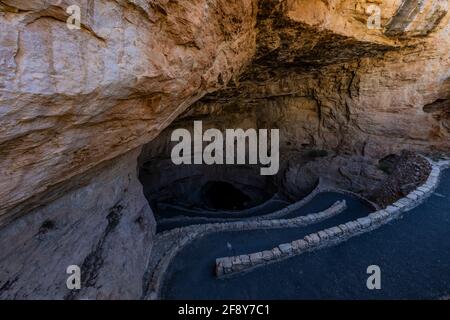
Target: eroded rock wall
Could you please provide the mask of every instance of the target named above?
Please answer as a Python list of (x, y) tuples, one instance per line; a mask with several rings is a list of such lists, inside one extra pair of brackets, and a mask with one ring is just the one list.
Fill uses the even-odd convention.
[[(203, 117), (209, 125), (228, 127), (280, 128), (283, 169), (289, 170), (283, 179), (289, 185), (305, 190), (320, 175), (334, 183), (358, 192), (367, 190), (384, 177), (376, 167), (379, 159), (403, 149), (446, 153), (450, 151), (449, 111), (450, 91), (450, 58), (448, 1), (388, 0), (384, 1), (318, 0), (215, 0), (168, 1), (164, 0), (80, 0), (82, 30), (68, 30), (66, 8), (73, 3), (65, 0), (30, 1), (2, 0), (0, 6), (0, 226), (0, 296), (8, 298), (135, 298), (140, 296), (143, 269), (150, 251), (154, 229), (153, 218), (136, 177), (136, 148), (152, 140), (191, 105), (184, 117)], [(87, 272), (81, 293), (69, 294), (65, 286), (65, 270), (68, 264), (81, 264)], [(368, 7), (377, 4), (381, 11), (381, 28), (368, 29)], [(309, 161), (304, 152), (325, 149), (329, 155)]]
[(44, 202), (48, 188), (82, 173), (100, 163), (114, 158), (151, 140), (181, 112), (207, 92), (220, 87), (245, 66), (253, 55), (255, 46), (255, 0), (131, 1), (81, 0), (76, 3), (81, 9), (81, 30), (70, 30), (66, 25), (66, 8), (72, 5), (72, 1), (49, 0), (45, 1), (20, 1), (4, 0), (0, 7), (0, 221), (7, 222), (12, 215), (19, 215)]
[[(222, 88), (236, 87), (231, 96), (249, 89), (244, 95), (259, 99), (292, 94), (290, 78), (312, 77), (302, 96), (313, 100), (320, 118), (304, 135), (297, 134), (298, 141), (311, 139), (311, 131), (333, 133), (322, 139), (334, 145), (347, 140), (352, 149), (374, 156), (410, 145), (419, 150), (448, 150), (448, 85), (444, 85), (449, 78), (448, 3), (442, 0), (426, 1), (399, 0), (383, 1), (277, 1), (273, 0), (221, 1), (80, 1), (82, 29), (70, 31), (65, 24), (68, 15), (65, 10), (71, 3), (64, 1), (20, 1), (4, 0), (0, 8), (1, 20), (1, 132), (0, 219), (4, 223), (48, 201), (56, 185), (149, 141), (190, 105), (207, 93)], [(381, 14), (381, 28), (368, 28), (369, 8), (377, 4)], [(439, 108), (422, 108), (438, 103)], [(411, 122), (420, 122), (421, 126), (409, 126)]]
[[(391, 154), (399, 154), (403, 149), (427, 153), (450, 154), (450, 133), (448, 125), (450, 107), (449, 90), (450, 69), (448, 8), (443, 1), (431, 1), (424, 3), (417, 1), (378, 2), (374, 1), (303, 1), (293, 2), (261, 1), (258, 13), (256, 58), (236, 82), (230, 83), (227, 88), (208, 95), (190, 109), (185, 117), (204, 119), (209, 115), (209, 123), (222, 125), (232, 123), (246, 128), (245, 120), (232, 120), (242, 115), (259, 128), (281, 128), (280, 153), (287, 169), (285, 180), (296, 189), (308, 188), (319, 176), (338, 186), (368, 195), (386, 177), (378, 167), (379, 160)], [(366, 8), (375, 4), (380, 7), (382, 28), (368, 30)], [(327, 151), (329, 156), (309, 159), (308, 151)], [(405, 7), (414, 13), (406, 20)]]
[[(36, 209), (25, 216), (7, 225), (0, 231), (0, 298), (5, 299), (138, 299), (141, 295), (144, 274), (152, 248), (152, 241), (156, 226), (151, 208), (143, 195), (142, 187), (137, 178), (137, 158), (141, 149), (137, 149), (112, 161), (106, 165), (92, 169), (82, 178), (77, 178), (73, 182), (77, 187), (74, 191), (70, 191), (50, 204)], [(70, 275), (66, 271), (69, 265), (78, 265), (81, 270), (81, 290), (69, 290), (66, 285), (66, 281)]]

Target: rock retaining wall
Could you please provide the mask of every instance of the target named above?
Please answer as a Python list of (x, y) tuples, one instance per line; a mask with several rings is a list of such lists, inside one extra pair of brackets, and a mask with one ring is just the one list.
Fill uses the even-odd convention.
[[(427, 181), (405, 197), (386, 207), (385, 209), (374, 212), (365, 217), (307, 235), (303, 239), (299, 239), (291, 242), (281, 244), (274, 248), (262, 251), (244, 255), (216, 258), (216, 274), (218, 277), (229, 276), (241, 272), (250, 270), (257, 267), (272, 263), (307, 252), (316, 250), (323, 247), (337, 244), (357, 235), (373, 230), (385, 224), (422, 203), (434, 191), (438, 184), (441, 164), (437, 164), (431, 163), (432, 169)], [(444, 163), (448, 167), (448, 161)]]
[(315, 189), (305, 197), (302, 199), (290, 205), (289, 205), (282, 209), (275, 211), (275, 212), (255, 217), (252, 219), (260, 220), (264, 220), (274, 218), (280, 218), (285, 216), (302, 207), (308, 203), (321, 192), (322, 192), (321, 188), (321, 183), (319, 180), (319, 183)]
[[(196, 220), (195, 224), (203, 223), (210, 223), (233, 222), (233, 220), (264, 220), (282, 218), (303, 207), (320, 193), (329, 192), (333, 192), (352, 196), (358, 198), (372, 206), (375, 210), (379, 210), (380, 208), (377, 204), (367, 199), (356, 193), (347, 190), (339, 189), (330, 186), (326, 186), (320, 181), (316, 188), (312, 192), (302, 199), (296, 202), (274, 212), (257, 216), (243, 217), (234, 217), (231, 213), (229, 218), (217, 218), (200, 216), (196, 217), (184, 216), (177, 216), (177, 217), (161, 219), (157, 222), (161, 224), (170, 223), (182, 223)], [(179, 208), (187, 211), (189, 211), (183, 208), (171, 205), (167, 205), (167, 207)], [(200, 212), (194, 210), (190, 210), (191, 213)], [(203, 214), (208, 211), (199, 211)], [(261, 207), (267, 203), (265, 203), (257, 207)], [(268, 201), (274, 201), (274, 197), (272, 199)], [(217, 212), (221, 214), (225, 212)], [(255, 206), (252, 210), (256, 208)]]
[(329, 208), (321, 212), (298, 217), (291, 219), (253, 220), (246, 220), (234, 222), (197, 225), (173, 229), (162, 233), (157, 236), (160, 244), (169, 243), (173, 244), (170, 248), (162, 247), (158, 249), (158, 243), (155, 242), (154, 251), (161, 251), (157, 253), (161, 257), (152, 259), (157, 260), (154, 265), (149, 267), (150, 272), (147, 276), (148, 280), (148, 292), (146, 296), (151, 299), (157, 299), (159, 295), (165, 272), (172, 260), (179, 251), (192, 241), (212, 233), (227, 231), (237, 231), (261, 229), (272, 229), (305, 226), (323, 221), (336, 215), (342, 212), (347, 208), (346, 201), (338, 201)]
[[(316, 196), (320, 193), (324, 191), (319, 184), (312, 192), (302, 199), (296, 202), (274, 212), (257, 216), (243, 217), (234, 217), (231, 213), (229, 218), (222, 218), (204, 217), (200, 216), (196, 217), (181, 216), (170, 218), (160, 219), (157, 223), (179, 223), (188, 222), (194, 219), (197, 221), (201, 221), (206, 224), (207, 223), (228, 223), (233, 222), (234, 219), (242, 221), (253, 220), (259, 221), (273, 219), (278, 219), (286, 216), (302, 207), (308, 203)], [(265, 203), (257, 207), (262, 207)], [(199, 213), (204, 213), (207, 211), (202, 211)], [(195, 210), (191, 210), (191, 212), (196, 212)], [(256, 207), (252, 208), (253, 211)], [(177, 206), (171, 206), (175, 208)]]

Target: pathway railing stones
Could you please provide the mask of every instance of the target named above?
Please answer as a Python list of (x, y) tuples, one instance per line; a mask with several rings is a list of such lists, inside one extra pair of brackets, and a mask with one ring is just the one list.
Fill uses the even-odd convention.
[[(305, 205), (321, 192), (323, 192), (320, 182), (313, 191), (305, 197), (294, 203), (288, 205), (283, 208), (267, 214), (258, 215), (245, 217), (245, 215), (240, 217), (236, 214), (232, 214), (227, 218), (220, 218), (200, 216), (185, 216), (183, 215), (171, 218), (160, 219), (159, 222), (163, 224), (168, 223), (189, 223), (189, 221), (196, 221), (196, 225), (200, 220), (202, 224), (211, 223), (232, 222), (236, 220), (267, 220), (271, 219), (282, 218), (297, 210)], [(248, 213), (253, 212), (263, 207), (270, 201), (281, 201), (273, 198), (256, 207), (247, 210)], [(172, 205), (164, 205), (167, 207), (171, 207), (175, 209), (181, 209), (185, 211), (188, 211), (188, 209), (183, 208)], [(191, 210), (188, 212), (203, 214), (208, 213), (208, 211)], [(217, 213), (221, 214), (226, 213), (225, 211), (218, 211)], [(216, 213), (209, 212), (212, 215)], [(238, 214), (242, 216), (242, 213)]]
[[(157, 235), (156, 243), (153, 249), (156, 252), (152, 254), (155, 260), (149, 268), (151, 271), (148, 276), (148, 285), (149, 289), (146, 297), (150, 299), (157, 299), (160, 293), (161, 285), (163, 281), (165, 273), (170, 263), (177, 253), (186, 245), (194, 240), (215, 232), (266, 229), (291, 228), (305, 226), (320, 222), (335, 216), (344, 211), (347, 207), (346, 200), (335, 202), (331, 207), (321, 212), (315, 213), (290, 219), (250, 220), (244, 220), (232, 222), (195, 225), (173, 229)], [(252, 264), (259, 259), (259, 253), (255, 256), (241, 259), (234, 257), (234, 263), (243, 265)], [(172, 243), (169, 248), (167, 243)], [(265, 258), (268, 257), (266, 252)]]
[(231, 276), (241, 272), (245, 272), (258, 267), (279, 261), (324, 247), (334, 245), (361, 234), (376, 229), (419, 205), (431, 195), (437, 187), (441, 170), (441, 166), (450, 166), (449, 162), (438, 163), (434, 163), (427, 159), (431, 163), (432, 169), (426, 182), (404, 197), (384, 209), (371, 213), (365, 217), (307, 235), (303, 239), (299, 239), (288, 243), (281, 244), (274, 248), (245, 255), (216, 258), (216, 275), (219, 277)]
[(276, 218), (281, 218), (288, 215), (293, 212), (294, 212), (304, 206), (320, 193), (322, 192), (322, 188), (320, 180), (319, 182), (315, 189), (305, 197), (298, 201), (292, 204), (287, 206), (284, 208), (268, 214), (253, 217), (253, 219), (258, 220), (264, 220)]
[[(190, 217), (206, 217), (207, 215), (211, 216), (218, 215), (227, 215), (231, 217), (235, 216), (235, 218), (245, 218), (246, 215), (250, 215), (256, 211), (263, 209), (268, 203), (273, 202), (285, 202), (287, 207), (290, 203), (289, 201), (282, 198), (279, 194), (274, 194), (271, 198), (264, 202), (256, 206), (246, 209), (238, 211), (220, 210), (195, 209), (194, 209), (168, 203), (163, 202), (159, 204), (160, 209), (165, 210), (171, 209), (172, 210), (176, 210), (182, 212), (191, 213)], [(196, 214), (201, 214), (197, 216)]]
[[(251, 254), (216, 259), (216, 272), (218, 276), (231, 276), (240, 272), (244, 272), (265, 264), (271, 263), (323, 247), (339, 243), (359, 234), (375, 229), (417, 206), (433, 193), (439, 182), (440, 167), (450, 167), (450, 160), (432, 163), (432, 170), (426, 182), (409, 195), (397, 201), (384, 209), (371, 213), (367, 217), (329, 228), (288, 243), (280, 245), (274, 248)], [(151, 299), (159, 299), (161, 287), (168, 266), (177, 253), (186, 245), (194, 240), (214, 232), (261, 229), (304, 226), (318, 222), (333, 216), (345, 210), (345, 203), (338, 203), (323, 212), (292, 219), (277, 219), (265, 220), (274, 217), (279, 218), (299, 208), (308, 202), (319, 193), (327, 190), (318, 186), (310, 195), (291, 206), (288, 213), (285, 208), (274, 213), (258, 217), (255, 219), (224, 223), (213, 223), (183, 227), (170, 230), (157, 235), (152, 255), (157, 257), (150, 262), (147, 278), (147, 289), (144, 298)], [(285, 220), (291, 220), (291, 223), (286, 223)], [(228, 258), (232, 259), (224, 261)]]

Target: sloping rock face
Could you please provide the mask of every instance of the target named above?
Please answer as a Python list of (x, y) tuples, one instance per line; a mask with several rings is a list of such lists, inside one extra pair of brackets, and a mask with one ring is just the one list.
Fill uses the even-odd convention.
[[(77, 2), (81, 10), (81, 30), (70, 30), (65, 23), (69, 16), (65, 11), (74, 1), (18, 1), (6, 0), (0, 2), (0, 221), (2, 227), (0, 239), (0, 298), (139, 298), (142, 292), (142, 279), (152, 245), (155, 223), (137, 178), (137, 148), (154, 137), (188, 106), (207, 93), (224, 85), (249, 62), (255, 51), (255, 33), (256, 6), (254, 1), (205, 0), (179, 1), (114, 1), (82, 0)], [(77, 264), (81, 269), (82, 287), (81, 291), (69, 291), (66, 286), (66, 267)]]
[[(286, 171), (282, 180), (295, 193), (302, 189), (309, 190), (320, 176), (333, 185), (369, 195), (386, 176), (378, 167), (380, 160), (391, 154), (399, 154), (403, 149), (429, 153), (450, 153), (450, 133), (448, 129), (450, 65), (449, 52), (449, 19), (447, 2), (441, 1), (366, 2), (344, 1), (299, 1), (291, 2), (263, 1), (260, 5), (257, 20), (257, 50), (254, 61), (236, 81), (229, 84), (227, 89), (210, 94), (194, 105), (183, 117), (203, 119), (208, 115), (209, 126), (219, 127), (280, 128), (280, 152)], [(383, 29), (367, 29), (367, 9), (374, 4), (378, 5), (382, 14), (380, 21)], [(328, 155), (319, 159), (309, 155), (318, 151), (326, 151)], [(413, 12), (406, 19), (405, 8)]]
[[(107, 163), (101, 167), (91, 170), (81, 177), (75, 178), (73, 182), (77, 187), (44, 207), (36, 209), (20, 219), (15, 220), (0, 231), (0, 299), (110, 299), (114, 298), (129, 299), (140, 297), (142, 293), (142, 280), (151, 250), (152, 240), (155, 229), (154, 217), (146, 199), (142, 195), (142, 187), (137, 178), (136, 161), (141, 149), (136, 149)], [(79, 266), (81, 270), (81, 290), (69, 290), (65, 283), (71, 273), (67, 273), (67, 268), (73, 265)]]
[[(63, 0), (43, 1), (1, 0), (0, 5), (0, 209), (0, 297), (113, 298), (139, 298), (142, 291), (141, 281), (151, 248), (154, 220), (137, 179), (137, 148), (153, 139), (192, 104), (185, 117), (202, 117), (211, 123), (231, 127), (281, 128), (281, 154), (286, 174), (282, 179), (290, 186), (302, 186), (304, 172), (311, 184), (319, 174), (355, 191), (364, 191), (384, 177), (376, 168), (378, 160), (403, 149), (446, 153), (450, 152), (450, 53), (448, 0), (327, 0), (197, 0), (179, 1), (157, 0), (80, 0), (81, 30), (67, 28), (67, 8), (74, 3)], [(66, 266), (78, 263), (85, 272), (81, 291), (74, 293), (65, 287)], [(305, 150), (328, 150), (329, 156), (313, 162), (305, 158)], [(381, 13), (379, 28), (367, 27), (375, 8)]]
[(256, 8), (253, 1), (209, 1), (203, 0), (181, 1), (78, 1), (81, 12), (81, 30), (70, 30), (65, 23), (68, 18), (66, 11), (72, 1), (8, 1), (2, 1), (0, 41), (1, 53), (0, 67), (1, 109), (0, 154), (0, 221), (12, 215), (18, 215), (40, 203), (42, 195), (53, 186), (108, 160), (135, 148), (152, 139), (183, 110), (206, 93), (224, 84), (246, 64), (254, 53), (255, 18)]

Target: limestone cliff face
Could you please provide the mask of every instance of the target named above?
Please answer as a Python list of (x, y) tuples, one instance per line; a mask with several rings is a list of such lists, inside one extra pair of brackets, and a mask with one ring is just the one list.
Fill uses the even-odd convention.
[(256, 7), (254, 1), (209, 1), (203, 0), (181, 1), (102, 1), (84, 0), (78, 2), (81, 12), (81, 30), (71, 30), (66, 26), (67, 10), (72, 1), (7, 1), (0, 4), (0, 76), (0, 128), (0, 221), (39, 205), (43, 193), (52, 193), (54, 186), (103, 162), (135, 148), (152, 139), (183, 110), (206, 93), (226, 83), (246, 65), (254, 53)]
[[(449, 53), (447, 1), (438, 0), (430, 1), (318, 1), (201, 1), (80, 1), (82, 30), (69, 30), (66, 25), (68, 1), (16, 1), (6, 0), (1, 4), (1, 90), (0, 209), (1, 220), (6, 220), (41, 204), (44, 194), (55, 194), (55, 185), (149, 141), (190, 105), (208, 92), (224, 86), (246, 69), (242, 82), (235, 87), (247, 97), (297, 96), (302, 94), (314, 98), (320, 108), (321, 136), (328, 130), (332, 135), (331, 140), (359, 140), (351, 143), (355, 150), (364, 148), (367, 154), (389, 152), (409, 142), (419, 149), (448, 148), (448, 105)], [(368, 6), (380, 6), (382, 29), (367, 29)], [(302, 83), (294, 77), (308, 76), (309, 83)], [(345, 136), (334, 135), (336, 130), (348, 132)], [(410, 126), (411, 121), (421, 126)]]
[[(290, 186), (303, 186), (302, 176), (313, 176), (326, 166), (323, 176), (356, 191), (365, 190), (382, 176), (374, 167), (379, 159), (403, 149), (450, 153), (450, 30), (447, 0), (258, 0), (115, 0), (80, 0), (81, 30), (72, 30), (66, 27), (67, 8), (73, 2), (62, 0), (1, 0), (0, 6), (0, 225), (6, 226), (0, 231), (0, 297), (139, 297), (141, 280), (151, 245), (154, 222), (136, 178), (136, 148), (152, 140), (177, 117), (202, 117), (212, 125), (234, 127), (281, 127), (281, 153), (286, 171), (285, 183)], [(92, 275), (85, 290), (77, 296), (68, 296), (62, 274), (67, 264), (86, 264)], [(302, 151), (308, 149), (326, 149), (331, 156), (316, 162), (305, 162)], [(380, 11), (380, 28), (367, 28), (375, 5)], [(107, 277), (135, 271), (136, 277), (113, 282)], [(50, 273), (55, 277), (51, 283), (42, 279)], [(113, 254), (116, 247), (121, 247), (122, 258)]]
[[(2, 228), (0, 235), (0, 299), (136, 299), (142, 295), (142, 280), (152, 247), (152, 241), (155, 230), (155, 223), (152, 211), (142, 192), (142, 187), (137, 178), (136, 163), (140, 147), (109, 162), (101, 167), (90, 170), (82, 177), (75, 178), (73, 182), (78, 186), (44, 207), (36, 209)], [(72, 291), (67, 288), (66, 281), (69, 276), (66, 268), (75, 264), (81, 268), (81, 289)]]
[[(188, 106), (207, 93), (224, 85), (249, 62), (255, 51), (255, 29), (256, 7), (254, 1), (164, 1), (76, 1), (81, 10), (81, 30), (70, 30), (66, 24), (66, 10), (74, 1), (18, 1), (6, 0), (0, 2), (0, 220), (2, 227), (0, 241), (0, 298), (65, 298), (69, 299), (98, 298), (139, 298), (142, 293), (142, 283), (152, 246), (155, 222), (137, 177), (137, 148), (154, 137)], [(70, 292), (66, 286), (66, 267), (77, 264), (82, 270), (82, 290)]]
[[(185, 115), (188, 119), (197, 117), (206, 118), (216, 127), (243, 127), (280, 128), (281, 146), (288, 184), (308, 190), (319, 175), (339, 186), (369, 195), (384, 176), (377, 166), (380, 159), (405, 149), (429, 153), (450, 151), (450, 133), (449, 129), (450, 93), (449, 15), (445, 1), (428, 1), (421, 6), (419, 1), (374, 2), (368, 1), (298, 1), (290, 2), (262, 1), (259, 5), (257, 20), (257, 50), (253, 62), (239, 78), (225, 89), (210, 94), (194, 105)], [(378, 4), (381, 11), (381, 29), (367, 29), (367, 12), (368, 6)], [(324, 159), (308, 159), (304, 152), (309, 150), (326, 150), (330, 156)]]

